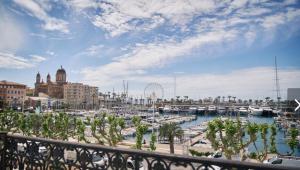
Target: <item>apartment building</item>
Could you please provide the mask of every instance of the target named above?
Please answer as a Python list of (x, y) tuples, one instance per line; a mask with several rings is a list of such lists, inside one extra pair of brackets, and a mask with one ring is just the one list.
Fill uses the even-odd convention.
[(4, 80), (0, 81), (0, 108), (9, 107), (10, 107), (16, 108), (22, 106), (23, 102), (24, 102), (26, 94), (26, 85), (13, 82), (5, 81), (7, 80)]

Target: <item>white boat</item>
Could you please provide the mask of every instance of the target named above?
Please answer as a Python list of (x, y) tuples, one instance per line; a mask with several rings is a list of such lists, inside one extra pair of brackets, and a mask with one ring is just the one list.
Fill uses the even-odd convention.
[(196, 113), (197, 109), (197, 107), (189, 107), (189, 112), (193, 114)]
[(171, 110), (170, 106), (165, 105), (167, 106), (163, 107), (163, 111), (164, 113), (168, 113), (172, 111)]
[(179, 113), (179, 108), (175, 107), (176, 108), (174, 108), (170, 110), (177, 113), (178, 111)]
[(226, 108), (221, 106), (220, 105), (217, 109), (218, 114), (225, 114), (226, 110)]
[(263, 109), (259, 107), (255, 106), (249, 106), (250, 115), (251, 114), (255, 116), (261, 116), (263, 111)]
[(272, 112), (273, 110), (268, 106), (263, 106), (260, 108), (264, 110), (262, 111)]
[(248, 109), (247, 109), (243, 107), (242, 107), (238, 109), (239, 114), (242, 115), (247, 115), (248, 113)]
[(206, 109), (207, 108), (203, 106), (199, 106), (197, 109), (197, 112), (201, 114), (204, 113), (205, 113)]
[(217, 106), (211, 105), (209, 106), (208, 107), (208, 112), (216, 112), (217, 108), (215, 107)]

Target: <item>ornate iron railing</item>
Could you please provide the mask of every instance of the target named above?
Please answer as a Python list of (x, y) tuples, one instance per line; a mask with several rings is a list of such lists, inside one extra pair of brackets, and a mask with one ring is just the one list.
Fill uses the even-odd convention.
[(71, 170), (78, 169), (88, 169), (92, 170), (101, 169), (114, 169), (118, 170), (125, 169), (134, 169), (139, 170), (143, 169), (148, 170), (152, 169), (159, 170), (179, 169), (204, 170), (213, 169), (211, 170), (224, 169), (260, 169), (293, 170), (299, 169), (296, 167), (286, 167), (275, 165), (256, 164), (254, 163), (234, 161), (219, 159), (186, 156), (180, 155), (174, 155), (136, 150), (110, 147), (93, 144), (85, 144), (62, 141), (52, 140), (41, 138), (28, 137), (3, 133), (0, 133), (0, 147), (1, 159), (0, 170), (13, 169), (30, 169), (45, 170), (51, 169), (56, 170), (67, 169)]

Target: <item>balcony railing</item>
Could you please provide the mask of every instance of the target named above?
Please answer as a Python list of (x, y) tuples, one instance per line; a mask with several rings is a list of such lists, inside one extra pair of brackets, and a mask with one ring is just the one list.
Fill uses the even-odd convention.
[(62, 141), (52, 140), (41, 138), (28, 137), (3, 133), (0, 133), (1, 158), (0, 167), (1, 170), (12, 169), (28, 169), (47, 170), (45, 169), (61, 170), (70, 169), (68, 170), (81, 169), (114, 169), (118, 170), (125, 169), (148, 170), (152, 169), (157, 170), (181, 169), (200, 170), (206, 170), (210, 169), (214, 170), (225, 169), (260, 169), (293, 170), (300, 169), (297, 167), (285, 167), (278, 165), (269, 165), (219, 159), (186, 156), (180, 155), (174, 155), (136, 150), (110, 147), (93, 144), (85, 144)]

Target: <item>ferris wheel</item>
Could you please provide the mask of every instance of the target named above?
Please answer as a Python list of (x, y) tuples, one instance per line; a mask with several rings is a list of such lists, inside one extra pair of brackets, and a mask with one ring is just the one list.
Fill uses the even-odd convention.
[(149, 98), (154, 101), (156, 101), (158, 99), (163, 99), (164, 95), (164, 90), (161, 84), (157, 83), (151, 83), (147, 84), (144, 90), (144, 96), (145, 98)]

